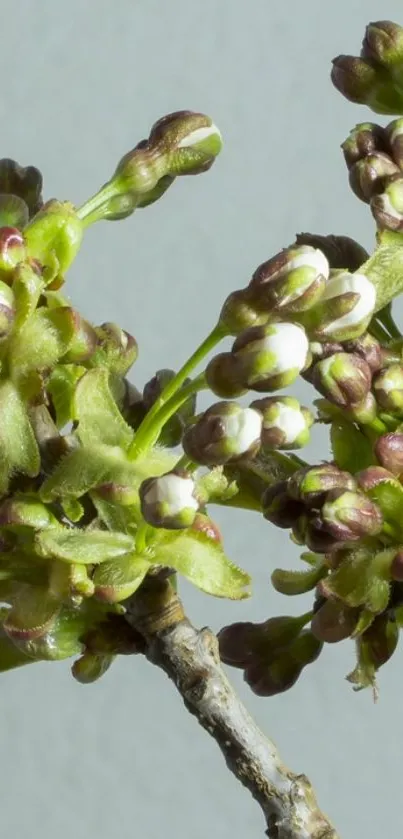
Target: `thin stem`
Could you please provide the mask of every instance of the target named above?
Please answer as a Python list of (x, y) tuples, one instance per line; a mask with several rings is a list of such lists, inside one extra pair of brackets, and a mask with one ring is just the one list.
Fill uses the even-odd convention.
[(390, 335), (379, 320), (375, 317), (371, 322), (368, 330), (373, 337), (381, 343), (388, 343), (391, 339)]
[(108, 182), (94, 195), (76, 210), (77, 217), (87, 226), (98, 218), (100, 208), (111, 199), (116, 197), (116, 187), (110, 182)]
[(376, 317), (377, 321), (387, 330), (389, 334), (392, 339), (402, 339), (402, 334), (396, 324), (392, 315), (391, 302), (388, 305), (378, 312), (377, 311)]
[[(176, 375), (166, 386), (140, 425), (136, 433), (133, 443), (129, 452), (129, 456), (133, 459), (141, 454), (152, 444), (148, 441), (155, 439), (153, 427), (156, 420), (159, 428), (161, 427), (157, 416), (162, 408), (181, 387), (186, 379), (207, 355), (226, 335), (221, 325), (217, 325), (189, 358)], [(183, 393), (184, 389), (180, 391)]]
[(169, 400), (162, 405), (158, 412), (154, 413), (153, 422), (145, 423), (151, 413), (152, 409), (140, 426), (128, 451), (129, 459), (134, 460), (154, 445), (157, 441), (163, 427), (166, 423), (193, 394), (207, 388), (204, 372), (195, 379), (175, 393)]

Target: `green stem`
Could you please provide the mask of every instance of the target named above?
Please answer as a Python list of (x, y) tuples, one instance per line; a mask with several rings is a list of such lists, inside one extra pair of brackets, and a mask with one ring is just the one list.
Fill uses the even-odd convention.
[(151, 422), (146, 423), (146, 421), (152, 413), (152, 409), (141, 424), (128, 451), (129, 460), (134, 460), (143, 454), (156, 443), (163, 427), (165, 424), (193, 394), (207, 388), (204, 372), (187, 385), (183, 387), (166, 402), (160, 407), (159, 411), (155, 412)]
[[(214, 328), (181, 368), (173, 379), (166, 386), (140, 425), (132, 445), (129, 451), (129, 456), (134, 459), (151, 445), (150, 440), (154, 438), (153, 429), (155, 422), (159, 430), (162, 427), (157, 417), (163, 407), (174, 395), (182, 387), (181, 394), (185, 390), (182, 386), (185, 380), (204, 358), (226, 335), (221, 325), (214, 326)], [(191, 390), (188, 394), (189, 396), (195, 391)], [(199, 380), (195, 379), (192, 385)]]
[(391, 303), (390, 303), (377, 313), (376, 318), (387, 331), (392, 339), (401, 339), (402, 335), (393, 318), (391, 308)]
[(371, 322), (368, 330), (373, 337), (382, 344), (387, 343), (391, 340), (391, 337), (382, 324), (375, 316)]
[(95, 195), (90, 198), (76, 210), (77, 217), (87, 226), (95, 221), (99, 219), (99, 211), (107, 202), (116, 197), (116, 186), (111, 182), (107, 182)]

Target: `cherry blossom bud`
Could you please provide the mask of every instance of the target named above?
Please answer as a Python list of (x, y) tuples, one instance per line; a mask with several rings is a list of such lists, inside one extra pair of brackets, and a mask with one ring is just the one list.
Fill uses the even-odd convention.
[(26, 259), (27, 254), (27, 250), (22, 233), (16, 228), (8, 226), (0, 227), (0, 279), (7, 281), (8, 278), (11, 281), (13, 270), (18, 264)]
[(399, 417), (403, 416), (403, 364), (392, 364), (380, 372), (375, 378), (373, 384), (373, 391), (377, 402), (384, 410)]
[(329, 492), (321, 511), (321, 518), (329, 532), (339, 541), (355, 541), (364, 537), (377, 535), (381, 531), (383, 523), (383, 516), (378, 506), (363, 495), (357, 492), (336, 489)]
[(375, 454), (380, 464), (394, 475), (400, 477), (403, 473), (403, 433), (397, 432), (392, 432), (380, 436), (376, 442), (374, 448)]
[(359, 617), (359, 610), (349, 607), (340, 600), (332, 599), (326, 599), (316, 612), (312, 620), (311, 629), (314, 635), (320, 640), (327, 643), (336, 643), (350, 637), (354, 631)]
[(373, 373), (377, 372), (384, 366), (383, 361), (382, 348), (379, 343), (370, 333), (366, 332), (356, 339), (344, 343), (344, 350), (349, 353), (353, 353), (359, 356), (365, 360)]
[(259, 327), (252, 327), (238, 336), (232, 348), (232, 354), (239, 362), (239, 382), (249, 389), (260, 392), (271, 391), (287, 386), (293, 382), (301, 371), (306, 367), (309, 359), (309, 344), (304, 329), (292, 323), (281, 322)]
[(370, 203), (372, 213), (380, 229), (399, 231), (403, 231), (403, 178), (400, 174), (390, 179), (383, 192), (373, 197)]
[(97, 346), (91, 360), (91, 366), (105, 365), (110, 371), (119, 375), (125, 375), (137, 358), (138, 352), (138, 346), (134, 337), (124, 330), (115, 324), (107, 322), (95, 328), (97, 336)]
[(298, 247), (286, 249), (260, 266), (254, 273), (249, 285), (261, 307), (265, 307), (270, 311), (276, 311), (284, 314), (300, 312), (311, 308), (320, 298), (330, 271), (328, 261), (321, 251), (308, 245), (302, 245)]
[(356, 487), (356, 483), (353, 477), (350, 473), (340, 470), (336, 465), (329, 463), (325, 463), (315, 466), (308, 466), (298, 470), (288, 479), (288, 491), (290, 496), (310, 507), (319, 507), (323, 504), (328, 492), (333, 489), (349, 490), (353, 491)]
[(244, 395), (248, 389), (243, 383), (242, 368), (240, 360), (235, 357), (232, 352), (222, 352), (213, 357), (207, 365), (205, 373), (206, 382), (208, 386), (215, 395), (225, 399), (230, 399)]
[(338, 353), (317, 363), (313, 369), (312, 378), (317, 390), (332, 402), (343, 407), (348, 406), (362, 401), (370, 390), (372, 377), (369, 365), (357, 355), (346, 353)]
[(230, 462), (254, 457), (260, 447), (260, 439), (263, 421), (260, 413), (252, 408), (243, 408), (234, 402), (223, 401), (212, 406), (193, 424), (186, 430), (182, 442), (185, 453), (197, 463), (208, 466), (220, 465)]
[(151, 130), (148, 143), (151, 148), (156, 148), (168, 157), (167, 174), (175, 176), (197, 174), (210, 168), (222, 147), (222, 137), (219, 130), (209, 117), (203, 114), (189, 111), (178, 111), (162, 118), (154, 124)]
[(190, 527), (194, 521), (199, 505), (195, 492), (195, 484), (193, 478), (185, 472), (177, 473), (171, 472), (159, 477), (146, 479), (141, 485), (139, 491), (142, 515), (147, 522), (155, 527), (162, 527), (168, 529), (178, 529)]
[(349, 181), (351, 188), (356, 196), (365, 203), (369, 203), (373, 197), (383, 192), (387, 184), (390, 177), (399, 173), (399, 168), (394, 162), (388, 154), (381, 152), (376, 152), (363, 158), (358, 161), (351, 167), (349, 175)]
[(376, 300), (376, 291), (374, 286), (365, 275), (359, 273), (337, 272), (328, 282), (319, 304), (315, 308), (309, 330), (311, 337), (319, 340), (342, 341), (356, 339), (366, 330), (374, 311)]
[(363, 41), (361, 53), (362, 57), (378, 64), (392, 72), (396, 69), (400, 76), (403, 57), (403, 28), (390, 21), (379, 21), (377, 22), (372, 22), (366, 27), (365, 36)]
[(220, 314), (219, 323), (228, 335), (236, 336), (249, 327), (264, 325), (269, 320), (269, 314), (266, 309), (258, 310), (252, 289), (246, 288), (247, 289), (236, 290), (229, 295), (224, 303)]
[(402, 96), (399, 89), (395, 88), (389, 76), (385, 76), (384, 70), (376, 66), (372, 60), (346, 55), (341, 55), (334, 59), (331, 77), (334, 86), (350, 101), (360, 104), (364, 104), (371, 108), (374, 112), (382, 114), (400, 114), (402, 109)]
[(388, 144), (388, 137), (385, 129), (377, 124), (369, 122), (357, 124), (351, 131), (347, 139), (341, 145), (346, 163), (349, 169), (358, 161), (376, 152), (387, 152), (389, 147)]
[(391, 155), (397, 166), (401, 169), (403, 168), (403, 118), (399, 118), (391, 122), (385, 129), (386, 134), (391, 151)]
[(284, 450), (301, 448), (309, 442), (310, 435), (309, 430), (315, 419), (309, 410), (301, 406), (297, 399), (290, 397), (268, 397), (263, 399), (252, 402), (250, 407), (260, 412), (263, 418), (263, 428), (261, 438), (263, 448)]
[(304, 514), (304, 505), (298, 500), (293, 499), (288, 493), (288, 489), (287, 480), (275, 483), (267, 488), (262, 496), (261, 503), (264, 518), (282, 529), (286, 529), (291, 528), (300, 516)]

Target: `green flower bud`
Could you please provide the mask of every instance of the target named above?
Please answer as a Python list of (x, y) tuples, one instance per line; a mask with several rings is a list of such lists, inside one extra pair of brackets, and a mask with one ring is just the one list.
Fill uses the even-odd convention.
[(302, 671), (303, 665), (299, 664), (287, 651), (280, 654), (278, 658), (269, 665), (259, 660), (252, 660), (245, 670), (244, 675), (244, 679), (254, 693), (259, 696), (270, 697), (289, 690), (296, 682)]
[(24, 200), (15, 195), (4, 194), (0, 192), (0, 228), (7, 227), (16, 228), (21, 232), (29, 221), (29, 210)]
[(288, 493), (288, 487), (287, 480), (275, 483), (267, 488), (262, 496), (261, 503), (264, 518), (282, 529), (286, 529), (291, 528), (294, 524), (305, 511), (304, 505), (298, 500), (292, 498)]
[(347, 541), (355, 541), (366, 536), (375, 536), (381, 531), (383, 523), (383, 517), (380, 509), (374, 502), (357, 492), (336, 489), (330, 491), (321, 510), (321, 519), (329, 533), (340, 542)]
[(333, 66), (331, 74), (331, 79), (337, 90), (350, 101), (370, 107), (375, 113), (386, 114), (400, 114), (402, 109), (402, 95), (391, 83), (390, 77), (384, 68), (375, 65), (372, 60), (353, 56), (341, 55), (332, 60)]
[(253, 293), (260, 308), (265, 308), (270, 312), (279, 312), (283, 314), (291, 314), (310, 309), (320, 298), (329, 275), (329, 265), (327, 259), (321, 251), (308, 245), (302, 245), (299, 247), (286, 249), (257, 268), (250, 281), (249, 288)]
[(185, 453), (198, 464), (209, 466), (222, 465), (229, 462), (233, 462), (254, 457), (260, 447), (260, 437), (262, 429), (262, 417), (259, 412), (250, 408), (243, 408), (236, 403), (223, 401), (212, 406), (193, 424), (185, 432), (182, 443)]
[(71, 309), (75, 327), (74, 334), (71, 340), (68, 351), (61, 360), (62, 363), (67, 363), (82, 364), (90, 359), (94, 353), (98, 343), (98, 336), (94, 327), (79, 314), (76, 310)]
[(4, 500), (0, 505), (0, 527), (4, 527), (8, 529), (23, 530), (28, 527), (31, 530), (39, 530), (44, 529), (57, 523), (57, 520), (50, 510), (34, 495), (15, 494)]
[(219, 323), (228, 335), (236, 336), (245, 330), (250, 327), (264, 325), (269, 320), (269, 313), (264, 309), (261, 310), (256, 307), (256, 302), (254, 299), (253, 289), (247, 288), (232, 292), (225, 301), (220, 314)]
[(16, 266), (27, 258), (27, 252), (22, 233), (17, 228), (9, 226), (0, 227), (0, 278), (11, 283), (12, 279), (12, 273)]
[[(377, 152), (388, 152), (388, 137), (385, 129), (377, 124), (368, 122), (358, 124), (350, 132), (349, 136), (341, 145), (346, 163), (349, 169), (360, 160)], [(338, 267), (347, 267), (342, 265)]]
[(373, 197), (370, 203), (372, 213), (377, 223), (379, 229), (393, 230), (400, 232), (403, 230), (403, 177), (400, 175), (396, 175), (390, 179), (383, 192)]
[(399, 168), (390, 157), (388, 154), (378, 151), (361, 159), (351, 167), (349, 175), (349, 181), (351, 189), (358, 198), (365, 203), (369, 203), (373, 197), (383, 192), (387, 184), (390, 177), (399, 173)]
[(386, 127), (385, 132), (389, 146), (391, 150), (391, 155), (393, 160), (401, 170), (403, 167), (403, 118), (395, 119)]
[(380, 407), (386, 411), (398, 417), (403, 417), (403, 364), (392, 364), (383, 370), (374, 378), (373, 385), (373, 389), (376, 400)]
[[(5, 158), (0, 160), (0, 193), (12, 197), (17, 197), (23, 201), (28, 209), (30, 218), (36, 214), (41, 208), (43, 204), (41, 192), (42, 188), (42, 177), (40, 172), (35, 166), (21, 167), (15, 160)], [(17, 227), (21, 227), (18, 223)]]
[(309, 345), (307, 337), (303, 328), (292, 323), (281, 322), (259, 327), (253, 327), (240, 334), (232, 346), (232, 353), (239, 363), (239, 381), (247, 388), (259, 392), (272, 391), (287, 386), (293, 382), (301, 371), (307, 366), (309, 357)]
[(107, 322), (94, 329), (97, 335), (97, 346), (89, 364), (90, 367), (97, 367), (101, 365), (108, 367), (111, 372), (124, 376), (136, 360), (138, 353), (138, 346), (135, 338), (115, 324)]
[(367, 260), (370, 256), (367, 252), (361, 245), (351, 238), (344, 236), (311, 234), (309, 233), (301, 233), (296, 236), (296, 245), (299, 246), (305, 244), (320, 249), (326, 257), (331, 269), (341, 269), (353, 272), (357, 271)]
[(306, 621), (306, 617), (278, 616), (260, 623), (240, 622), (228, 625), (221, 629), (217, 636), (219, 644), (220, 656), (223, 662), (232, 666), (244, 669), (253, 660), (264, 660), (266, 664), (275, 659), (278, 653), (288, 647), (299, 635), (303, 626)]
[(171, 472), (159, 477), (146, 479), (141, 485), (139, 491), (142, 515), (147, 522), (155, 527), (162, 527), (168, 529), (178, 529), (190, 527), (194, 521), (196, 513), (199, 507), (199, 503), (195, 493), (195, 483), (191, 475), (185, 472), (177, 473)]
[(371, 387), (372, 374), (369, 365), (357, 355), (348, 353), (338, 353), (317, 363), (313, 369), (312, 380), (317, 390), (330, 401), (343, 407), (363, 401)]
[(284, 450), (301, 448), (309, 442), (310, 434), (309, 430), (313, 423), (314, 417), (308, 409), (301, 407), (298, 401), (292, 397), (266, 398), (252, 402), (250, 407), (260, 412), (263, 418), (263, 427), (261, 438), (263, 448)]
[(357, 273), (339, 272), (328, 281), (320, 302), (309, 316), (309, 331), (310, 337), (323, 341), (344, 341), (358, 338), (365, 332), (374, 312), (376, 300), (376, 291), (374, 286), (365, 275)]
[(247, 392), (247, 388), (242, 382), (242, 369), (240, 361), (230, 352), (222, 352), (213, 357), (207, 365), (205, 373), (206, 381), (207, 385), (215, 395), (225, 399), (229, 399), (241, 396)]
[(365, 658), (370, 661), (373, 668), (377, 670), (386, 663), (392, 656), (396, 649), (399, 638), (399, 628), (397, 623), (386, 614), (381, 614), (376, 617), (372, 624), (363, 635), (360, 640), (361, 645), (365, 645)]
[(398, 484), (393, 474), (386, 469), (380, 466), (374, 465), (360, 471), (356, 476), (358, 487), (365, 492), (370, 492), (384, 483), (391, 484), (391, 485)]
[(89, 652), (85, 652), (80, 658), (76, 660), (72, 666), (72, 674), (76, 681), (82, 684), (90, 684), (102, 677), (112, 664), (115, 656), (106, 654), (96, 654)]
[(359, 402), (351, 404), (346, 408), (344, 410), (346, 417), (359, 424), (364, 425), (372, 423), (376, 419), (378, 412), (378, 407), (374, 396), (371, 391), (366, 394), (366, 396)]
[(198, 174), (209, 169), (222, 148), (222, 139), (221, 134), (217, 127), (208, 116), (188, 111), (180, 111), (171, 114), (159, 120), (152, 128), (149, 139), (150, 146), (163, 151), (167, 158), (167, 174), (173, 176)]
[(400, 478), (403, 473), (403, 433), (396, 432), (392, 432), (380, 436), (376, 442), (374, 448), (374, 452), (381, 466), (382, 466), (394, 475)]
[(6, 338), (12, 329), (15, 317), (15, 297), (12, 289), (4, 282), (0, 281), (0, 340)]
[(47, 271), (47, 278), (50, 283), (58, 273), (64, 274), (76, 256), (81, 244), (83, 233), (83, 225), (71, 203), (52, 200), (47, 202), (32, 220), (25, 229), (24, 236), (30, 257), (39, 261)]
[(348, 490), (353, 491), (356, 487), (356, 482), (351, 474), (341, 470), (335, 465), (331, 463), (324, 463), (316, 466), (310, 466), (304, 467), (296, 471), (288, 480), (287, 486), (290, 497), (301, 502), (309, 507), (321, 507), (325, 500), (327, 493), (333, 489)]
[(314, 514), (310, 514), (304, 518), (300, 518), (300, 527), (293, 526), (293, 534), (297, 544), (306, 545), (308, 549), (317, 553), (327, 553), (333, 551), (338, 545), (340, 540), (331, 533), (329, 531), (319, 515)]
[(395, 70), (398, 77), (401, 77), (403, 57), (403, 28), (390, 21), (379, 21), (371, 23), (367, 26), (361, 52), (362, 57), (378, 63), (390, 71), (394, 75)]

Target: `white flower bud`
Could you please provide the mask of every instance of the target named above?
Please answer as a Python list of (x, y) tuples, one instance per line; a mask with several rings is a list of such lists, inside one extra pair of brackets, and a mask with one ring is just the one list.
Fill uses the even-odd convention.
[(259, 443), (262, 427), (262, 417), (257, 411), (251, 408), (240, 408), (239, 412), (230, 413), (222, 416), (223, 435), (230, 444), (232, 454), (240, 455), (244, 454), (254, 448)]
[(200, 504), (194, 494), (195, 490), (195, 483), (189, 475), (182, 475), (172, 472), (159, 477), (147, 479), (140, 487), (140, 496), (142, 513), (146, 521), (156, 527), (162, 527), (170, 529), (184, 528), (192, 524)]
[(211, 125), (198, 128), (192, 131), (186, 136), (182, 138), (177, 147), (182, 148), (193, 146), (197, 146), (203, 143), (213, 137), (221, 144), (222, 142), (222, 136), (217, 126), (212, 122)]
[(271, 325), (271, 334), (266, 336), (262, 341), (261, 350), (273, 354), (273, 366), (271, 370), (272, 375), (280, 374), (288, 371), (291, 369), (297, 369), (299, 373), (305, 367), (309, 349), (309, 343), (305, 332), (300, 326), (290, 323), (282, 322)]
[(313, 416), (308, 409), (301, 407), (297, 399), (285, 396), (287, 397), (268, 397), (252, 402), (251, 407), (260, 412), (263, 418), (262, 441), (263, 447), (274, 449), (286, 449), (299, 448), (307, 444), (309, 440), (309, 430), (313, 422)]
[(358, 273), (352, 274), (344, 272), (329, 279), (321, 299), (321, 304), (327, 301), (341, 299), (344, 295), (353, 293), (360, 296), (352, 309), (324, 325), (321, 331), (323, 335), (338, 339), (347, 338), (351, 336), (357, 337), (356, 328), (358, 328), (360, 334), (365, 330), (374, 311), (376, 300), (376, 290), (371, 281), (365, 275)]

